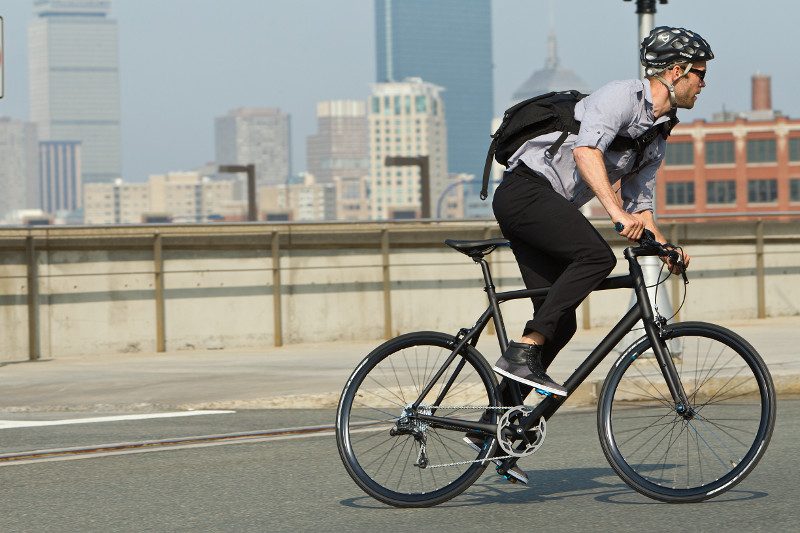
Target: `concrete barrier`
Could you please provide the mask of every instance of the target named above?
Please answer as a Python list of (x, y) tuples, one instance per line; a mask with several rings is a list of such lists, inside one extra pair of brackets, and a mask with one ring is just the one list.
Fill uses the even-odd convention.
[[(480, 270), (470, 259), (444, 246), (444, 238), (477, 239), (501, 236), (493, 222), (412, 222), (382, 223), (169, 225), (153, 226), (0, 228), (0, 317), (2, 332), (0, 361), (143, 351), (255, 348), (301, 342), (377, 339), (419, 329), (453, 331), (470, 326), (486, 305)], [(661, 226), (692, 254), (691, 285), (680, 318), (712, 320), (800, 315), (800, 227), (797, 223), (710, 222)], [(628, 290), (595, 292), (579, 310), (584, 326), (602, 326), (614, 324), (631, 302)], [(491, 255), (491, 268), (499, 291), (523, 287), (512, 252), (502, 248)], [(505, 325), (515, 333), (532, 313), (528, 300), (503, 304)], [(596, 224), (620, 257), (626, 243), (616, 237), (606, 220)], [(675, 299), (682, 297), (682, 286), (675, 277), (663, 286)], [(626, 265), (621, 259), (616, 272), (625, 273)]]

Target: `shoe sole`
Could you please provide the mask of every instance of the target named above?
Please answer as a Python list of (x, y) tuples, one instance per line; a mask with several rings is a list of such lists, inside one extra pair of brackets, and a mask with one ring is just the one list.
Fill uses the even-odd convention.
[(568, 392), (564, 389), (558, 389), (528, 380), (510, 373), (496, 366), (493, 366), (493, 370), (497, 373), (503, 376), (513, 380), (533, 387), (558, 396), (566, 397)]
[[(528, 484), (528, 477), (518, 472), (511, 470), (507, 474), (523, 484)], [(474, 443), (467, 437), (463, 437), (463, 441), (471, 448), (477, 452), (479, 452), (483, 449), (479, 447)], [(492, 460), (493, 463), (499, 466), (502, 462), (499, 460)]]

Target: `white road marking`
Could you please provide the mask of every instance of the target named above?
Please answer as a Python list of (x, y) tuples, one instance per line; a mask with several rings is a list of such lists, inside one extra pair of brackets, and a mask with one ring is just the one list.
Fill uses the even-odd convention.
[(221, 414), (230, 414), (236, 412), (231, 410), (198, 410), (196, 411), (186, 411), (158, 413), (127, 415), (81, 418), (57, 420), (36, 421), (16, 420), (0, 420), (0, 429), (52, 426), (123, 421), (182, 417)]

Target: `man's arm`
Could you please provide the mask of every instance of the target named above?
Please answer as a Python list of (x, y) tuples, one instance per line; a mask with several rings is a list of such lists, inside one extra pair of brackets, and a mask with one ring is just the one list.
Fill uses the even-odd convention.
[(586, 146), (574, 147), (573, 154), (577, 168), (582, 178), (592, 190), (607, 212), (614, 223), (621, 222), (625, 228), (619, 234), (631, 240), (637, 240), (641, 235), (644, 228), (643, 222), (637, 217), (625, 212), (619, 199), (612, 189), (605, 167), (602, 150)]

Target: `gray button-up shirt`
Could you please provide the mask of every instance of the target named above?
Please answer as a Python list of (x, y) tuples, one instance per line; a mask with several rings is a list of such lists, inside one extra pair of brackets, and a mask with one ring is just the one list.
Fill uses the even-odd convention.
[(545, 152), (561, 134), (557, 132), (526, 141), (509, 160), (509, 171), (521, 162), (530, 168), (543, 174), (551, 183), (555, 190), (577, 206), (582, 206), (595, 195), (583, 179), (576, 167), (572, 152), (575, 147), (588, 146), (602, 151), (609, 180), (612, 185), (623, 179), (621, 188), (624, 210), (633, 213), (648, 210), (652, 211), (656, 172), (665, 155), (666, 140), (660, 135), (646, 148), (638, 170), (634, 168), (636, 153), (632, 150), (619, 152), (606, 150), (617, 134), (633, 138), (639, 137), (652, 126), (670, 120), (667, 115), (655, 119), (650, 84), (645, 80), (624, 80), (609, 83), (578, 102), (575, 108), (575, 118), (582, 123), (578, 135), (570, 134), (552, 159), (545, 156)]

